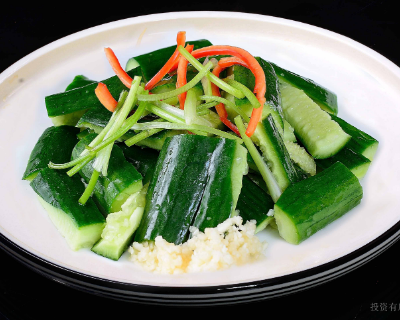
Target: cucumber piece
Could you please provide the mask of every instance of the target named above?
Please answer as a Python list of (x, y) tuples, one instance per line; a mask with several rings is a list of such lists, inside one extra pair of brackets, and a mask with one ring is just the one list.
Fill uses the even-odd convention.
[(88, 79), (88, 78), (82, 75), (77, 75), (73, 80), (67, 87), (65, 91), (67, 91), (85, 86), (89, 84), (96, 83), (96, 81)]
[(314, 176), (316, 173), (316, 165), (315, 161), (306, 151), (306, 150), (297, 144), (293, 142), (289, 141), (285, 141), (285, 145), (291, 158), (295, 164), (296, 164), (309, 175)]
[(214, 228), (234, 214), (237, 203), (242, 187), (242, 178), (248, 172), (247, 159), (247, 149), (242, 146), (237, 142), (229, 139), (221, 139), (215, 149), (211, 158), (211, 164), (208, 173), (208, 179), (203, 194), (199, 208), (194, 221), (192, 225), (203, 232), (207, 228)]
[(72, 150), (78, 141), (77, 134), (79, 133), (79, 129), (69, 126), (60, 126), (58, 127), (50, 127), (46, 129), (38, 140), (30, 155), (28, 163), (22, 179), (30, 181), (38, 174), (40, 170), (47, 168), (50, 161), (54, 163), (65, 163), (70, 161)]
[[(228, 203), (221, 204), (221, 208), (209, 208), (217, 215), (210, 219), (218, 224), (222, 216), (229, 216), (235, 208), (235, 200), (239, 182), (239, 178), (233, 175), (240, 173), (244, 157), (237, 160), (237, 149), (241, 146), (234, 140), (223, 139), (192, 135), (181, 135), (167, 139), (159, 156), (154, 174), (150, 182), (146, 200), (146, 206), (142, 221), (135, 235), (135, 242), (142, 242), (148, 240), (154, 240), (157, 236), (161, 236), (170, 243), (180, 244), (187, 240), (189, 228), (195, 220), (201, 204), (216, 200), (207, 190), (218, 190), (214, 183), (222, 181), (224, 188), (224, 198)], [(209, 217), (203, 206), (202, 216)], [(223, 195), (220, 188), (218, 196)], [(226, 159), (226, 163), (221, 163), (222, 159)], [(223, 176), (217, 178), (217, 173)], [(231, 168), (236, 166), (240, 169)], [(231, 184), (227, 183), (231, 179)], [(221, 170), (223, 166), (225, 171)]]
[(363, 196), (362, 188), (357, 177), (353, 174), (342, 163), (338, 162), (315, 176), (291, 186), (284, 192), (274, 206), (274, 216), (278, 226), (279, 234), (288, 242), (292, 244), (298, 244), (303, 241), (359, 204)]
[[(143, 75), (145, 82), (148, 82), (165, 64), (172, 55), (176, 49), (176, 45), (164, 48), (141, 55), (135, 57), (128, 60), (129, 64), (134, 65), (134, 61), (141, 67)], [(194, 45), (194, 50), (213, 45), (208, 40), (202, 39), (200, 40), (193, 41), (189, 41), (186, 43)], [(132, 68), (128, 64), (125, 69)]]
[(302, 90), (321, 108), (327, 112), (332, 114), (337, 115), (338, 111), (337, 98), (336, 94), (320, 85), (312, 80), (301, 76), (280, 67), (275, 64), (270, 62), (274, 69), (279, 79), (282, 83), (290, 84), (290, 85)]
[(244, 176), (242, 189), (239, 197), (236, 209), (239, 211), (239, 215), (243, 218), (243, 223), (252, 220), (256, 220), (256, 229), (255, 234), (266, 228), (270, 222), (274, 218), (267, 215), (270, 209), (274, 209), (274, 203), (271, 197), (261, 188), (247, 176)]
[[(99, 108), (93, 108), (85, 113), (80, 119), (76, 125), (79, 128), (88, 128), (99, 134), (108, 123), (111, 117), (112, 113), (103, 107)], [(164, 130), (149, 137), (137, 143), (137, 145), (147, 147), (158, 150), (161, 150), (166, 138), (183, 133), (185, 131), (175, 130)], [(124, 141), (136, 135), (136, 132), (133, 130), (129, 130), (126, 134), (122, 136), (120, 140)], [(139, 120), (139, 122), (145, 122), (149, 121), (147, 115), (144, 119)]]
[(79, 177), (75, 176), (69, 178), (66, 173), (44, 167), (31, 182), (30, 184), (33, 189), (39, 196), (39, 200), (48, 213), (50, 218), (56, 227), (65, 239), (72, 250), (77, 250), (84, 247), (91, 247), (100, 237), (105, 224), (105, 219), (96, 206), (93, 200), (89, 199), (83, 207), (78, 201), (85, 188)]
[(133, 145), (134, 146), (128, 147), (123, 144), (119, 145), (128, 161), (133, 164), (133, 165), (142, 176), (144, 185), (150, 181), (155, 169), (157, 161), (160, 153), (155, 150), (147, 148), (141, 148), (137, 146)]
[(147, 189), (146, 185), (141, 190), (131, 195), (121, 207), (122, 211), (111, 213), (107, 216), (105, 228), (103, 229), (100, 240), (93, 246), (92, 251), (97, 254), (113, 260), (118, 260), (132, 242), (134, 233), (139, 225), (143, 214)]
[(342, 149), (351, 138), (351, 136), (344, 132), (340, 126), (334, 121), (333, 121), (328, 113), (320, 109), (318, 105), (301, 90), (289, 85), (284, 85), (281, 87), (282, 101), (282, 105), (285, 118), (294, 129), (295, 133), (302, 143), (313, 157), (319, 159), (327, 158), (332, 156)]
[[(45, 98), (47, 112), (49, 117), (59, 125), (67, 122), (71, 125), (75, 125), (79, 119), (87, 110), (95, 107), (104, 108), (98, 99), (95, 93), (95, 90), (97, 86), (97, 82), (85, 86), (64, 92), (47, 96)], [(117, 101), (122, 90), (128, 90), (122, 83), (116, 75), (110, 78), (102, 81), (107, 87), (110, 92)], [(127, 73), (133, 78), (135, 76), (141, 76), (141, 72), (140, 67)]]
[(377, 150), (379, 142), (374, 138), (362, 131), (351, 125), (342, 119), (336, 116), (332, 116), (332, 120), (338, 123), (343, 130), (352, 137), (352, 138), (347, 145), (347, 147), (360, 154), (372, 161)]
[(301, 178), (298, 173), (291, 159), (273, 118), (271, 114), (258, 125), (255, 132), (251, 138), (259, 147), (262, 152), (263, 156), (271, 170), (281, 190), (284, 191), (290, 184), (298, 182)]
[(326, 169), (338, 161), (345, 165), (358, 179), (362, 179), (366, 173), (370, 165), (371, 161), (367, 158), (360, 154), (359, 154), (346, 146), (334, 156), (330, 158), (324, 159), (317, 159), (316, 162), (319, 168)]
[[(132, 164), (127, 161), (121, 149), (116, 145), (114, 145), (111, 154), (108, 167), (108, 172), (107, 176), (100, 176), (96, 184), (94, 191), (94, 199), (104, 214), (120, 211), (123, 204), (131, 194), (139, 191), (142, 187), (142, 177)], [(95, 133), (88, 135), (78, 142), (72, 153), (72, 160), (76, 159), (97, 135)], [(94, 159), (79, 171), (80, 174), (84, 180), (88, 183), (93, 173), (93, 166)]]

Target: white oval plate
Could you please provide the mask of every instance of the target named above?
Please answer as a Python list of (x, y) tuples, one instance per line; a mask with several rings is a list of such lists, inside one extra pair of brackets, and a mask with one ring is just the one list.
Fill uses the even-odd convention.
[[(338, 274), (329, 263), (336, 261), (335, 268), (340, 267), (339, 258), (348, 257), (369, 244), (368, 250), (377, 249), (387, 238), (377, 243), (377, 239), (390, 229), (398, 232), (399, 212), (398, 194), (400, 190), (398, 165), (399, 153), (398, 149), (400, 112), (400, 71), (398, 67), (374, 51), (350, 39), (326, 30), (297, 22), (266, 16), (238, 13), (210, 12), (183, 12), (152, 15), (123, 20), (95, 27), (61, 39), (30, 54), (3, 72), (0, 77), (0, 162), (1, 192), (0, 233), (23, 251), (52, 264), (83, 275), (128, 284), (151, 286), (184, 288), (222, 286), (233, 288), (263, 284), (264, 288), (275, 279), (290, 283), (289, 275), (304, 275), (303, 271), (326, 265), (324, 271)], [(204, 38), (215, 44), (227, 44), (244, 48), (254, 55), (260, 56), (294, 72), (312, 79), (335, 92), (338, 96), (339, 116), (378, 139), (380, 143), (377, 155), (362, 183), (364, 195), (361, 205), (296, 247), (282, 240), (275, 231), (268, 229), (258, 235), (269, 243), (266, 258), (259, 262), (222, 271), (171, 276), (147, 273), (129, 262), (126, 253), (117, 263), (96, 255), (89, 250), (71, 251), (53, 225), (27, 182), (21, 180), (30, 152), (44, 129), (52, 124), (46, 115), (44, 96), (63, 91), (75, 75), (83, 74), (92, 79), (102, 80), (113, 75), (102, 49), (107, 46), (113, 48), (123, 65), (130, 57), (174, 44), (179, 30), (186, 30), (189, 41)], [(363, 260), (360, 255), (351, 257)], [(302, 276), (295, 278), (301, 282)]]

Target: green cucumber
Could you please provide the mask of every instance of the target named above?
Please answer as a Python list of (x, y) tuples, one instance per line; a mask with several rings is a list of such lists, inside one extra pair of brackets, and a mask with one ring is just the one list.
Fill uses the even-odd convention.
[(31, 182), (30, 184), (33, 189), (39, 196), (39, 200), (48, 213), (50, 218), (56, 227), (65, 239), (72, 250), (77, 250), (84, 247), (91, 247), (100, 237), (106, 221), (91, 198), (83, 207), (78, 201), (84, 191), (85, 187), (78, 176), (70, 177), (64, 172), (47, 168), (43, 168)]
[(284, 191), (290, 184), (298, 182), (301, 178), (298, 173), (291, 159), (284, 142), (275, 123), (273, 116), (271, 114), (258, 125), (255, 132), (251, 138), (259, 147), (262, 152), (263, 156), (271, 170), (281, 190)]
[(284, 192), (274, 206), (274, 216), (278, 226), (279, 234), (288, 242), (292, 244), (298, 244), (340, 217), (359, 204), (363, 196), (362, 188), (357, 178), (346, 166), (338, 162), (316, 175), (291, 186)]
[(297, 142), (297, 140), (294, 133), (294, 129), (284, 118), (283, 123), (284, 121), (284, 129), (283, 138), (286, 143), (286, 141), (295, 142), (293, 143)]
[(155, 169), (159, 154), (160, 153), (155, 150), (147, 148), (141, 148), (134, 145), (128, 148), (125, 144), (121, 144), (120, 147), (124, 153), (125, 156), (128, 161), (133, 164), (133, 165), (142, 176), (144, 185), (151, 180), (151, 178)]
[(192, 225), (203, 232), (207, 228), (213, 228), (227, 219), (234, 213), (242, 186), (242, 181), (243, 175), (247, 174), (248, 170), (247, 161), (247, 150), (236, 141), (227, 139), (219, 139), (219, 143), (216, 147), (210, 160), (211, 162), (208, 172), (208, 178), (199, 207), (194, 221)]
[(338, 161), (345, 165), (358, 179), (362, 179), (366, 173), (370, 165), (371, 161), (367, 158), (346, 146), (334, 156), (330, 158), (324, 159), (317, 159), (316, 162), (319, 168), (326, 169)]
[(301, 76), (289, 71), (282, 68), (273, 63), (270, 63), (273, 67), (280, 81), (284, 83), (288, 84), (302, 90), (317, 104), (324, 110), (332, 114), (336, 115), (338, 111), (337, 97), (335, 93), (323, 87), (312, 80)]
[(319, 159), (327, 158), (332, 156), (342, 149), (351, 138), (336, 122), (332, 120), (329, 114), (321, 109), (312, 99), (301, 90), (289, 85), (285, 85), (281, 86), (282, 104), (285, 118), (294, 129), (295, 134), (313, 157)]
[[(104, 108), (98, 99), (95, 93), (95, 90), (97, 86), (97, 82), (85, 86), (64, 92), (51, 95), (45, 97), (46, 108), (48, 115), (57, 125), (64, 124), (75, 125), (79, 119), (87, 110), (95, 107)], [(110, 92), (117, 101), (122, 90), (127, 90), (126, 86), (122, 84), (122, 83), (117, 76), (114, 76), (101, 82), (108, 86), (107, 87)], [(140, 67), (127, 73), (133, 78), (135, 76), (141, 76), (141, 72)]]
[(273, 218), (272, 216), (268, 216), (269, 210), (274, 209), (274, 203), (271, 197), (250, 178), (247, 176), (243, 176), (243, 184), (236, 208), (239, 212), (239, 214), (243, 219), (244, 223), (251, 220), (256, 220), (256, 234), (267, 227), (267, 226)]
[(78, 141), (77, 134), (79, 133), (79, 129), (69, 126), (60, 126), (58, 127), (50, 127), (46, 129), (38, 140), (30, 155), (27, 167), (25, 171), (22, 179), (31, 181), (42, 169), (47, 167), (50, 161), (54, 163), (64, 163), (70, 161), (72, 150)]
[(140, 223), (144, 210), (147, 187), (145, 186), (139, 191), (131, 195), (122, 206), (122, 211), (111, 213), (107, 216), (106, 225), (102, 232), (100, 240), (93, 246), (92, 251), (100, 255), (113, 260), (118, 260), (133, 240), (133, 236)]
[[(107, 176), (100, 176), (96, 184), (94, 191), (94, 198), (104, 214), (120, 211), (123, 204), (131, 194), (139, 191), (142, 187), (142, 177), (132, 164), (127, 161), (121, 149), (116, 145), (114, 145), (111, 154), (108, 167), (108, 172)], [(73, 150), (72, 155), (72, 160), (76, 159), (81, 153), (97, 135), (93, 133), (88, 135), (79, 141)], [(80, 174), (88, 184), (93, 173), (93, 169), (92, 165), (95, 160), (93, 160), (80, 170)]]
[(67, 91), (85, 86), (89, 84), (96, 83), (96, 81), (88, 79), (88, 78), (82, 75), (76, 75), (73, 80), (67, 87), (65, 91)]
[(362, 131), (351, 125), (342, 119), (336, 116), (332, 116), (332, 119), (339, 124), (344, 131), (352, 137), (352, 138), (347, 145), (347, 147), (360, 154), (372, 161), (377, 150), (379, 142), (374, 138)]
[[(146, 206), (142, 221), (135, 235), (135, 241), (140, 242), (148, 240), (154, 240), (157, 236), (161, 236), (170, 243), (180, 244), (187, 240), (190, 226), (192, 226), (201, 205), (213, 202), (220, 203), (221, 207), (210, 208), (217, 216), (210, 217), (203, 205), (200, 218), (196, 223), (202, 227), (203, 216), (208, 224), (214, 221), (213, 227), (220, 222), (222, 216), (228, 216), (232, 214), (240, 191), (242, 170), (245, 165), (246, 154), (242, 155), (245, 152), (238, 151), (242, 147), (235, 141), (231, 140), (192, 135), (181, 135), (167, 139), (159, 156), (154, 174), (150, 182), (146, 200)], [(217, 192), (228, 203), (221, 203), (210, 193), (214, 190)], [(221, 182), (226, 189), (222, 192), (219, 186), (213, 184)], [(222, 163), (222, 159), (228, 162)], [(236, 157), (241, 154), (240, 159)], [(222, 176), (217, 178), (217, 174)]]
[[(126, 68), (127, 71), (134, 65), (136, 69), (136, 64), (140, 66), (142, 70), (144, 80), (147, 82), (161, 69), (172, 55), (176, 49), (176, 45), (164, 48), (134, 57), (128, 60)], [(193, 41), (189, 41), (186, 43), (194, 45), (194, 50), (213, 45), (207, 40), (202, 39), (200, 40)]]

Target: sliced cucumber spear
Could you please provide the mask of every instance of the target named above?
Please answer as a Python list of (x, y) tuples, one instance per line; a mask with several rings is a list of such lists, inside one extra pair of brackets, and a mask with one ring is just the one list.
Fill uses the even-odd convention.
[(39, 195), (39, 200), (48, 213), (51, 220), (65, 239), (72, 250), (77, 250), (84, 247), (91, 247), (100, 237), (105, 224), (105, 219), (96, 206), (91, 198), (83, 207), (77, 202), (85, 188), (80, 178), (76, 176), (70, 177), (64, 172), (47, 168), (43, 168), (31, 182), (31, 186), (35, 192)]
[(360, 154), (372, 161), (377, 150), (379, 144), (377, 140), (363, 131), (351, 125), (342, 119), (336, 116), (332, 116), (332, 119), (339, 124), (344, 131), (351, 136), (351, 139), (347, 145), (347, 147)]
[(67, 162), (70, 160), (73, 148), (78, 142), (77, 134), (79, 133), (79, 129), (71, 126), (59, 126), (57, 127), (50, 127), (45, 130), (37, 142), (31, 153), (28, 164), (23, 176), (23, 179), (31, 181), (41, 170), (47, 167), (49, 162), (52, 161), (56, 163), (62, 163)]
[(133, 240), (133, 236), (140, 223), (143, 214), (147, 189), (145, 185), (141, 190), (131, 195), (122, 206), (120, 211), (111, 213), (107, 216), (105, 228), (103, 229), (100, 240), (93, 246), (92, 251), (100, 255), (113, 260), (118, 260)]
[(281, 86), (282, 104), (285, 118), (294, 129), (296, 134), (306, 148), (314, 158), (321, 159), (327, 158), (332, 156), (341, 150), (351, 138), (336, 122), (332, 120), (329, 114), (324, 111), (310, 98), (301, 90), (288, 85)]
[(142, 221), (135, 235), (135, 241), (140, 242), (154, 239), (158, 236), (162, 236), (167, 242), (179, 244), (187, 240), (190, 226), (195, 225), (201, 230), (207, 227), (215, 227), (220, 223), (224, 221), (234, 212), (237, 200), (240, 192), (242, 177), (247, 167), (246, 158), (247, 151), (235, 140), (215, 138), (193, 135), (180, 135), (172, 138), (168, 138), (161, 151), (147, 194), (145, 210)]
[(363, 196), (363, 191), (358, 179), (347, 167), (338, 162), (327, 169), (316, 175), (291, 186), (286, 190), (275, 204), (274, 209), (274, 215), (280, 235), (288, 242), (292, 244), (298, 244), (340, 217), (359, 204)]

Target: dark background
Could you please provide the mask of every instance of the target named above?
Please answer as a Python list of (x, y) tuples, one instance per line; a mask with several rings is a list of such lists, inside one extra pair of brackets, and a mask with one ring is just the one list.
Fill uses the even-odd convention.
[[(0, 10), (0, 72), (33, 51), (51, 42), (75, 32), (101, 24), (135, 16), (173, 11), (194, 11), (198, 10), (233, 11), (264, 14), (303, 22), (330, 30), (351, 38), (375, 50), (400, 66), (400, 25), (396, 1), (383, 1), (365, 0), (351, 1), (327, 0), (291, 1), (287, 0), (255, 2), (243, 1), (214, 1), (188, 2), (182, 3), (166, 1), (162, 3), (148, 2), (81, 3), (76, 5), (70, 2), (53, 2), (43, 5), (33, 2), (29, 4), (18, 2), (2, 4)], [(224, 318), (232, 314), (239, 316), (239, 311), (247, 312), (250, 317), (267, 317), (283, 319), (299, 318), (318, 319), (400, 319), (400, 259), (397, 259), (400, 248), (399, 242), (370, 263), (338, 279), (318, 287), (290, 296), (255, 303), (225, 307), (194, 310), (197, 315), (209, 317), (212, 312), (223, 311)], [(192, 310), (164, 308), (119, 302), (98, 297), (71, 289), (41, 276), (23, 266), (0, 250), (0, 319), (83, 319), (87, 318), (98, 319), (129, 317), (158, 316), (157, 312), (162, 311), (163, 316), (192, 317)], [(380, 311), (371, 311), (374, 302)], [(396, 304), (396, 311), (390, 311), (390, 307)]]

